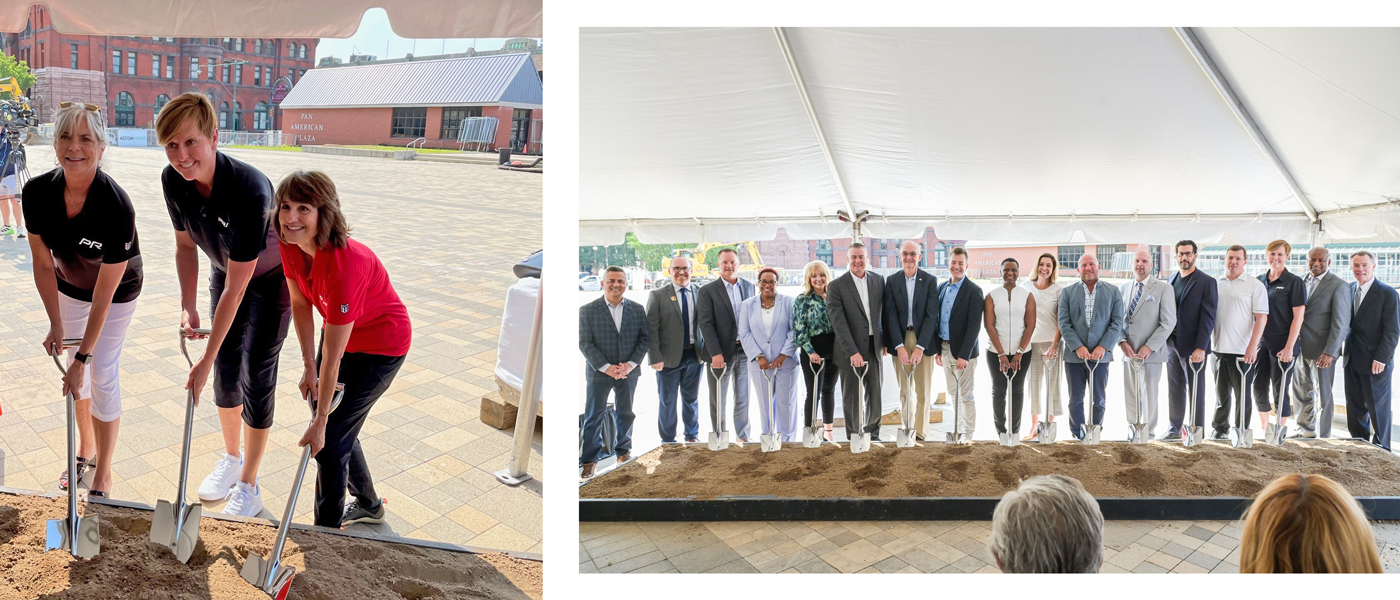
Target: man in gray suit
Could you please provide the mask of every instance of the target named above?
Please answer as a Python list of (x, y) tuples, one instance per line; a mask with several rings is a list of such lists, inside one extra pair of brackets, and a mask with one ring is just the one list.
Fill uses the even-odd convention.
[[(1171, 284), (1157, 278), (1151, 273), (1152, 257), (1145, 249), (1139, 249), (1134, 256), (1135, 279), (1120, 286), (1126, 309), (1125, 324), (1120, 348), (1126, 357), (1144, 360), (1144, 404), (1150, 439), (1154, 439), (1158, 418), (1158, 395), (1163, 365), (1167, 356), (1164, 347), (1177, 322), (1175, 295)], [(1124, 374), (1127, 421), (1132, 425), (1138, 422), (1138, 397), (1131, 377)]]
[(702, 367), (695, 350), (700, 342), (697, 327), (697, 301), (694, 286), (689, 285), (692, 266), (688, 257), (675, 257), (671, 264), (671, 282), (651, 291), (646, 311), (649, 328), (649, 360), (657, 375), (659, 401), (658, 428), (662, 442), (676, 442), (677, 400), (680, 400), (686, 442), (698, 442), (698, 387)]
[[(716, 405), (719, 390), (726, 385), (733, 385), (733, 430), (738, 441), (747, 442), (749, 438), (749, 389), (747, 371), (748, 359), (740, 342), (737, 324), (740, 304), (757, 293), (753, 283), (737, 277), (738, 253), (732, 248), (725, 248), (717, 254), (720, 278), (701, 287), (699, 294), (698, 322), (703, 339), (701, 343), (702, 358), (717, 375), (728, 365), (729, 370), (717, 384), (712, 376), (707, 376), (711, 406)], [(718, 422), (718, 415), (711, 415)]]
[(1095, 256), (1084, 254), (1079, 261), (1080, 282), (1067, 287), (1061, 295), (1058, 320), (1065, 347), (1065, 365), (1070, 395), (1070, 429), (1076, 439), (1084, 439), (1085, 427), (1083, 404), (1085, 389), (1092, 371), (1086, 361), (1096, 361), (1092, 374), (1094, 381), (1091, 422), (1086, 425), (1101, 425), (1106, 407), (1106, 390), (1109, 368), (1105, 363), (1112, 362), (1112, 349), (1122, 338), (1124, 314), (1123, 300), (1119, 291), (1101, 283), (1097, 277), (1099, 266)]
[(1334, 409), (1332, 390), (1335, 372), (1334, 364), (1350, 331), (1353, 298), (1351, 286), (1329, 271), (1331, 263), (1330, 253), (1326, 248), (1318, 246), (1308, 252), (1309, 274), (1304, 280), (1306, 302), (1301, 333), (1301, 363), (1295, 368), (1291, 390), (1292, 400), (1299, 406), (1296, 423), (1300, 430), (1295, 436), (1304, 438), (1329, 437)]
[(853, 242), (847, 252), (849, 270), (830, 284), (827, 301), (835, 337), (834, 361), (840, 370), (842, 386), (842, 404), (848, 438), (863, 431), (857, 422), (857, 404), (859, 396), (857, 385), (857, 368), (864, 372), (865, 414), (864, 432), (871, 433), (871, 440), (878, 440), (881, 414), (881, 358), (884, 354), (882, 330), (882, 317), (884, 281), (880, 276), (868, 274), (866, 270), (866, 249), (861, 242)]

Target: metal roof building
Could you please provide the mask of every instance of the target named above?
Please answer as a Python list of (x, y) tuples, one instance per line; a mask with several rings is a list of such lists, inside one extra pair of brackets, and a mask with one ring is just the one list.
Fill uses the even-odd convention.
[(413, 146), (433, 148), (470, 148), (485, 150), (508, 147), (531, 153), (542, 151), (543, 97), (541, 80), (529, 53), (423, 60), (316, 69), (307, 72), (281, 102), (284, 138), (298, 145), (320, 144)]

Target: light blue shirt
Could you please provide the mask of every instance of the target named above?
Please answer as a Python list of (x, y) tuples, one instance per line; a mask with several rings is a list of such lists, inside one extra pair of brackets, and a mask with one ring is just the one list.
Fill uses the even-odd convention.
[(967, 280), (965, 276), (954, 283), (951, 278), (940, 296), (940, 335), (943, 340), (950, 341), (950, 321), (953, 308), (953, 300), (955, 300), (958, 293), (963, 282)]

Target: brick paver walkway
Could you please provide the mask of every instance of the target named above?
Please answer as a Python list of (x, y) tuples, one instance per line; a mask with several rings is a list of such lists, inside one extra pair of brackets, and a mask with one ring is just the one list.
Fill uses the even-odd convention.
[[(375, 530), (408, 537), (520, 551), (542, 551), (542, 482), (511, 489), (498, 483), (491, 473), (508, 463), (513, 432), (496, 430), (478, 421), (479, 397), (491, 389), (505, 288), (515, 281), (510, 266), (542, 245), (542, 177), (532, 174), (508, 172), (485, 166), (395, 161), (254, 150), (231, 150), (230, 154), (261, 169), (275, 183), (293, 169), (321, 169), (336, 181), (354, 236), (380, 256), (412, 318), (415, 338), (408, 359), (389, 392), (380, 399), (360, 436), (380, 493), (388, 498), (388, 522)], [(150, 503), (173, 497), (184, 414), (186, 364), (173, 333), (180, 317), (172, 231), (159, 186), (159, 173), (167, 161), (159, 149), (109, 148), (105, 168), (134, 200), (146, 280), (123, 352), (121, 380), (124, 408), (114, 467), (112, 498)], [(57, 492), (57, 477), (66, 459), (64, 416), (57, 371), (38, 346), (49, 325), (33, 283), (27, 240), (0, 236), (0, 419), (0, 485)], [(276, 419), (261, 470), (266, 517), (281, 515), (300, 454), (297, 443), (309, 417), (296, 392), (301, 362), (294, 331), (289, 333), (282, 356)], [(194, 423), (189, 498), (224, 447), (207, 389)], [(34, 175), (49, 169), (54, 161), (50, 147), (30, 147), (29, 154)], [(314, 479), (309, 473), (297, 506), (297, 522), (309, 522)], [(531, 473), (541, 477), (541, 436), (535, 433)], [(207, 321), (207, 287), (201, 285), (199, 305)], [(205, 511), (223, 510), (220, 502), (206, 504)], [(208, 273), (201, 253), (201, 277)]]

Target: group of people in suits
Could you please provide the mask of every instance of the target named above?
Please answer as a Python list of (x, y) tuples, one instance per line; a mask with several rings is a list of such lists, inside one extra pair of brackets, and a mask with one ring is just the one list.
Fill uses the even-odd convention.
[[(1228, 248), (1225, 275), (1215, 279), (1195, 268), (1198, 244), (1188, 239), (1174, 245), (1180, 270), (1164, 281), (1153, 275), (1151, 254), (1142, 249), (1133, 256), (1133, 279), (1116, 287), (1101, 283), (1096, 256), (1084, 255), (1078, 263), (1078, 283), (1059, 285), (1057, 256), (1043, 253), (1025, 281), (1016, 258), (1002, 261), (1002, 285), (986, 290), (966, 278), (967, 252), (953, 248), (946, 282), (921, 269), (922, 247), (913, 239), (900, 245), (901, 270), (885, 277), (868, 272), (866, 248), (857, 241), (847, 249), (848, 271), (835, 279), (826, 263), (816, 260), (804, 267), (801, 293), (794, 298), (777, 293), (778, 273), (770, 268), (759, 272), (756, 285), (737, 276), (737, 252), (725, 249), (719, 256), (719, 279), (697, 288), (691, 284), (689, 259), (672, 259), (669, 283), (651, 292), (646, 309), (621, 297), (627, 283), (621, 267), (610, 267), (604, 277), (605, 296), (580, 308), (580, 343), (590, 369), (580, 462), (585, 478), (592, 475), (602, 447), (597, 439), (609, 390), (616, 394), (617, 457), (629, 459), (636, 368), (647, 355), (659, 383), (658, 427), (664, 442), (676, 442), (678, 403), (685, 442), (699, 441), (698, 387), (702, 371), (708, 373), (712, 408), (721, 387), (733, 385), (733, 429), (738, 442), (750, 440), (749, 385), (760, 403), (761, 433), (779, 433), (786, 442), (820, 414), (828, 441), (832, 439), (835, 385), (840, 378), (846, 433), (880, 435), (882, 363), (888, 354), (903, 398), (912, 393), (921, 408), (930, 405), (934, 364), (943, 369), (951, 401), (958, 403), (954, 431), (970, 438), (976, 419), (974, 379), (984, 329), (997, 433), (1019, 435), (1026, 394), (1032, 399), (1029, 441), (1042, 417), (1049, 423), (1063, 413), (1059, 380), (1063, 372), (1068, 387), (1070, 433), (1078, 439), (1104, 420), (1109, 369), (1116, 348), (1139, 376), (1124, 378), (1127, 422), (1144, 424), (1153, 439), (1158, 429), (1158, 398), (1162, 371), (1167, 371), (1169, 425), (1163, 440), (1180, 440), (1185, 426), (1205, 426), (1205, 362), (1213, 352), (1218, 406), (1209, 425), (1214, 439), (1224, 439), (1234, 417), (1236, 427), (1249, 428), (1250, 412), (1238, 405), (1252, 401), (1262, 421), (1277, 413), (1285, 420), (1297, 403), (1299, 437), (1329, 437), (1336, 360), (1343, 357), (1349, 434), (1390, 448), (1390, 370), (1400, 330), (1400, 307), (1394, 287), (1375, 283), (1375, 256), (1363, 250), (1350, 256), (1355, 284), (1330, 274), (1331, 254), (1321, 246), (1309, 251), (1309, 273), (1303, 278), (1284, 268), (1292, 247), (1281, 239), (1267, 245), (1268, 271), (1256, 278), (1243, 276), (1248, 254), (1241, 245)], [(729, 430), (719, 410), (711, 410), (711, 431)], [(798, 410), (797, 371), (805, 380), (805, 410)], [(914, 419), (922, 438), (926, 420)]]

